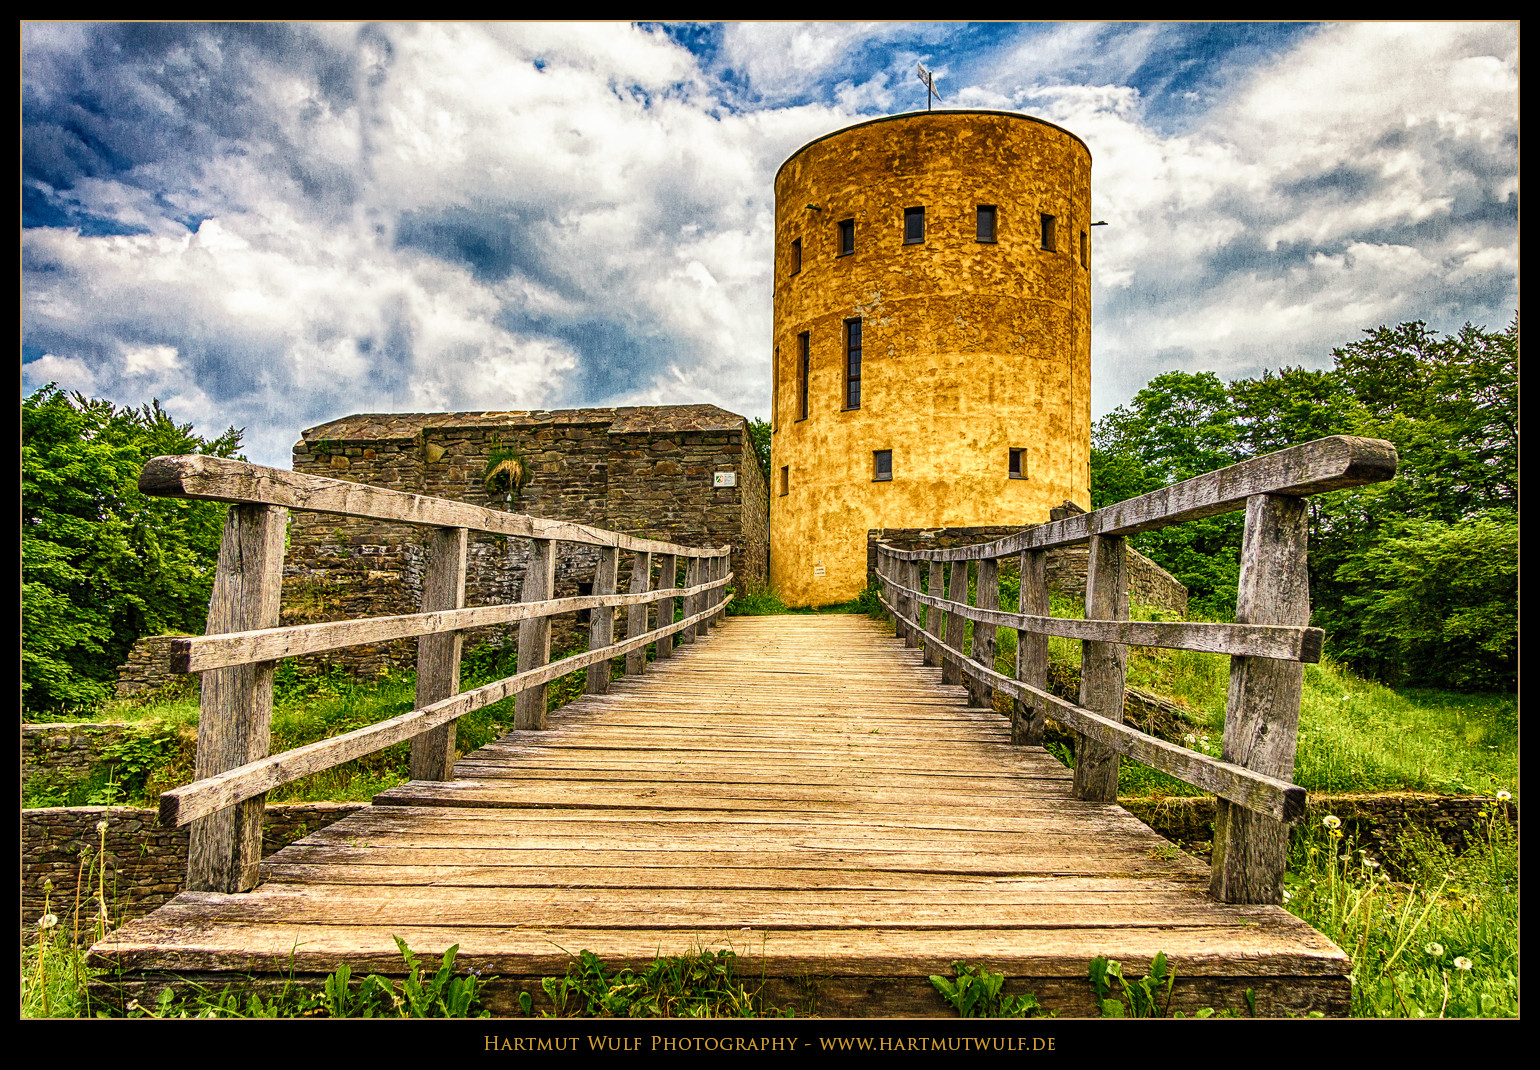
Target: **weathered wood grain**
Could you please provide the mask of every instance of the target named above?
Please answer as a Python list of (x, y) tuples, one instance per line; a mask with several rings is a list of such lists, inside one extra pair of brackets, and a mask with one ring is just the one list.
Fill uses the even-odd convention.
[[(551, 539), (532, 539), (532, 548), (521, 590), (521, 602), (532, 603), (548, 600), (554, 591), (557, 542)], [(521, 622), (518, 636), (517, 667), (521, 672), (546, 665), (550, 659), (551, 625), (548, 617), (533, 617)], [(521, 690), (515, 701), (515, 726), (521, 729), (541, 729), (545, 727), (547, 711), (547, 693), (544, 685)]]
[(641, 552), (666, 553), (714, 558), (728, 555), (730, 548), (700, 549), (640, 538), (581, 525), (503, 512), (465, 503), (410, 494), (369, 485), (313, 476), (222, 458), (200, 455), (154, 457), (142, 468), (138, 489), (148, 495), (280, 506), (288, 508), (441, 527), (460, 527), (507, 536), (558, 540)]
[[(977, 563), (976, 606), (970, 611), (984, 614), (999, 609), (998, 577), (998, 561), (991, 559), (982, 559)], [(970, 655), (972, 660), (990, 669), (994, 669), (997, 638), (995, 625), (975, 618)], [(968, 687), (972, 704), (980, 707), (993, 708), (993, 692), (982, 677), (970, 673), (964, 681)]]
[[(912, 595), (906, 595), (910, 600), (906, 610), (918, 620), (923, 612), (925, 616), (925, 627), (920, 639), (925, 665), (937, 668), (942, 668), (940, 644), (925, 641), (925, 636), (941, 639), (946, 614), (938, 611), (938, 607), (932, 603)], [(943, 566), (939, 563), (923, 564), (919, 562), (908, 562), (909, 566), (915, 575), (925, 572), (928, 593), (939, 598), (944, 588)], [(921, 611), (921, 606), (929, 606), (928, 611)], [(918, 580), (914, 588), (918, 591)]]
[[(947, 572), (949, 601), (960, 606), (966, 606), (969, 592), (968, 562), (953, 562), (948, 567)], [(963, 651), (967, 619), (960, 613), (947, 612), (945, 621), (944, 632), (946, 644), (955, 650)], [(946, 658), (944, 651), (941, 657), (942, 681), (949, 684), (963, 684), (965, 679), (962, 663), (967, 657)]]
[[(466, 528), (441, 528), (433, 531), (428, 544), (428, 568), (422, 586), (421, 607), (424, 612), (461, 609), (465, 600), (467, 533)], [(458, 631), (426, 635), (419, 639), (415, 705), (420, 709), (459, 693), (462, 634)], [(412, 738), (408, 771), (412, 780), (451, 780), (455, 756), (455, 724), (450, 722)]]
[[(1236, 618), (1243, 623), (1302, 623), (1309, 620), (1306, 507), (1302, 499), (1258, 494), (1247, 503)], [(1287, 778), (1293, 775), (1304, 667), (1297, 664), (1246, 657), (1232, 658), (1222, 754), (1226, 760), (1271, 777)], [(1216, 811), (1211, 895), (1226, 903), (1281, 903), (1289, 833), (1287, 826), (1270, 817), (1245, 811), (1221, 800)]]
[[(1046, 725), (1047, 706), (1035, 694), (1047, 691), (1048, 637), (1046, 633), (1018, 627), (1015, 670), (1017, 679), (1034, 690), (1027, 699), (1012, 697), (1012, 743), (1022, 746), (1042, 746)], [(1049, 619), (1050, 599), (1046, 579), (1046, 551), (1030, 550), (1022, 552), (1020, 560), (1020, 608), (1023, 616), (1030, 616), (1040, 620)]]
[[(640, 552), (634, 555), (629, 591), (633, 595), (645, 593), (651, 588), (652, 557), (650, 553)], [(647, 607), (644, 603), (629, 607), (627, 622), (627, 637), (634, 637), (648, 631)], [(645, 671), (647, 650), (643, 647), (632, 651), (626, 656), (625, 671), (627, 675), (639, 675)]]
[[(1086, 619), (1126, 620), (1129, 610), (1126, 541), (1122, 536), (1097, 536), (1091, 538), (1085, 599)], [(1127, 647), (1121, 644), (1083, 641), (1079, 706), (1115, 723), (1123, 720)], [(1091, 736), (1082, 735), (1076, 740), (1075, 797), (1099, 801), (1113, 801), (1117, 796), (1119, 753)]]
[[(233, 505), (228, 511), (217, 561), (206, 626), (208, 632), (240, 631), (276, 625), (280, 613), (281, 579), (287, 510), (267, 505)], [(274, 665), (270, 662), (211, 671), (202, 676), (195, 777), (215, 777), (268, 755), (270, 742)], [(252, 792), (205, 811), (190, 832), (187, 880), (188, 889), (228, 892), (245, 891), (257, 883), (264, 802), (259, 792)]]
[[(664, 589), (676, 589), (678, 557), (672, 554), (663, 554), (658, 557), (659, 569), (659, 586)], [(658, 602), (657, 616), (659, 626), (674, 622), (676, 602), (673, 596), (667, 596)], [(658, 640), (655, 647), (657, 659), (664, 660), (671, 657), (675, 643), (674, 635), (665, 635)]]
[[(602, 599), (614, 595), (618, 586), (618, 572), (619, 550), (613, 547), (600, 548), (593, 586), (593, 595)], [(589, 650), (599, 650), (612, 644), (614, 636), (614, 609), (606, 606), (591, 608)], [(603, 694), (608, 692), (610, 683), (610, 666), (608, 662), (600, 662), (591, 667), (586, 676), (585, 691), (589, 694)]]

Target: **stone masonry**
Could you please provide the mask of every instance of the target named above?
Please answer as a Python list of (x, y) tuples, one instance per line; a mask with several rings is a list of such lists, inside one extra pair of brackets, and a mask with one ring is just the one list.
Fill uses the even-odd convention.
[[(293, 470), (695, 546), (732, 545), (736, 589), (766, 582), (768, 496), (746, 419), (709, 404), (532, 412), (356, 415), (305, 431), (293, 451)], [(283, 624), (293, 624), (417, 612), (426, 560), (422, 528), (296, 511), (291, 524), (284, 583)], [(472, 533), (469, 541), (466, 602), (470, 606), (517, 602), (531, 550), (527, 540)], [(323, 660), (359, 674), (415, 666), (415, 640), (341, 650)], [(488, 455), (499, 445), (521, 450), (533, 476), (514, 501), (492, 500), (484, 482)], [(597, 548), (559, 543), (555, 597), (589, 593), (597, 560)], [(580, 622), (576, 613), (553, 619), (553, 652), (573, 643)], [(468, 632), (465, 648), (512, 638), (517, 625)], [(630, 582), (631, 554), (621, 553), (620, 589)], [(715, 486), (718, 473), (733, 473), (732, 486)]]

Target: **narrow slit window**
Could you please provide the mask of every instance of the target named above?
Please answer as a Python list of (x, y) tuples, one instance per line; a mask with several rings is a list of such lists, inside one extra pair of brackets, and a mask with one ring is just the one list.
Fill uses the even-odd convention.
[(779, 495), (784, 496), (788, 494), (789, 490), (789, 466), (784, 466), (780, 469), (779, 490)]
[(873, 481), (892, 481), (892, 450), (888, 450), (878, 450), (873, 452), (874, 464), (874, 472)]
[(862, 323), (858, 318), (845, 321), (846, 345), (846, 365), (844, 409), (858, 409), (861, 404)]
[(925, 207), (911, 207), (904, 210), (904, 244), (916, 244), (925, 242)]
[(1089, 268), (1089, 246), (1088, 233), (1085, 231), (1080, 231), (1080, 257), (1081, 263), (1084, 268)]
[(801, 238), (792, 240), (791, 247), (791, 267), (790, 274), (794, 275), (800, 272), (802, 265), (802, 247)]
[(980, 242), (997, 242), (997, 207), (992, 205), (978, 205), (977, 209), (976, 230), (976, 240)]
[(1008, 467), (1009, 478), (1026, 479), (1025, 462), (1025, 449), (1011, 448), (1009, 452)]
[(802, 332), (799, 336), (798, 342), (799, 348), (798, 363), (799, 419), (806, 419), (809, 414), (810, 341), (810, 332)]
[(1041, 214), (1041, 249), (1049, 251), (1056, 251), (1056, 217), (1049, 214)]
[(852, 255), (855, 249), (854, 228), (855, 222), (853, 218), (838, 222), (838, 256)]

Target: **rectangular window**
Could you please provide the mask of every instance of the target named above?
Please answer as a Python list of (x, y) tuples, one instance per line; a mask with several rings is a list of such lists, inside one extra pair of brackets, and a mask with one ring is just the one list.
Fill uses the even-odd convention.
[(892, 481), (892, 450), (878, 450), (873, 452), (874, 462), (874, 474), (873, 481)]
[(1083, 267), (1089, 269), (1089, 250), (1088, 233), (1085, 231), (1080, 231), (1080, 259)]
[(1025, 479), (1025, 450), (1013, 448), (1009, 450), (1008, 472), (1009, 478)]
[(904, 215), (904, 244), (924, 243), (925, 239), (925, 230), (924, 219), (925, 209), (921, 207), (905, 208)]
[(1056, 251), (1056, 217), (1048, 214), (1041, 214), (1041, 248), (1050, 251)]
[(851, 255), (855, 250), (854, 230), (854, 218), (838, 222), (838, 256)]
[(800, 272), (802, 264), (802, 244), (800, 239), (794, 239), (791, 244), (791, 269), (790, 274), (794, 275)]
[(846, 347), (844, 409), (859, 409), (861, 402), (862, 322), (859, 318), (845, 321)]
[(789, 488), (789, 466), (784, 466), (780, 469), (779, 490), (779, 495), (784, 496), (788, 494)]
[(779, 347), (775, 346), (773, 351), (772, 374), (773, 379), (772, 388), (772, 432), (778, 430), (779, 422), (778, 418), (779, 406)]
[[(593, 583), (578, 581), (577, 586), (579, 596), (591, 596), (593, 593)], [(591, 611), (587, 609), (583, 609), (576, 612), (576, 622), (580, 624), (587, 624), (591, 623)]]
[(977, 205), (976, 240), (980, 242), (996, 242), (996, 232), (997, 210), (996, 206), (990, 205)]
[(798, 362), (799, 419), (806, 419), (809, 414), (810, 341), (810, 332), (802, 332), (798, 338), (799, 351)]

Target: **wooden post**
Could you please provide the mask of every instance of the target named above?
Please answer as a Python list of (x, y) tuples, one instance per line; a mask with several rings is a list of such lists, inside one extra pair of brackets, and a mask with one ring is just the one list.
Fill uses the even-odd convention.
[[(619, 549), (615, 547), (600, 547), (593, 589), (595, 595), (611, 595), (617, 593)], [(615, 607), (604, 607), (591, 610), (589, 649), (596, 650), (613, 644)], [(611, 661), (604, 661), (588, 667), (585, 689), (588, 694), (603, 694), (609, 691)]]
[[(531, 539), (533, 549), (521, 591), (521, 602), (529, 603), (551, 599), (554, 589), (556, 541), (548, 539)], [(517, 670), (521, 672), (541, 667), (550, 662), (551, 626), (549, 617), (538, 617), (520, 623)], [(546, 708), (547, 686), (543, 684), (517, 693), (515, 700), (515, 728), (523, 730), (543, 730), (546, 726)]]
[[(1127, 620), (1129, 615), (1125, 536), (1091, 536), (1089, 549), (1086, 597), (1086, 619)], [(1082, 641), (1082, 666), (1079, 705), (1118, 723), (1123, 720), (1127, 648), (1120, 643)], [(1119, 755), (1105, 745), (1078, 734), (1073, 786), (1074, 798), (1109, 803), (1117, 799)]]
[[(633, 569), (628, 592), (632, 594), (645, 593), (651, 589), (651, 568), (652, 556), (650, 552), (636, 552), (633, 561)], [(627, 637), (632, 638), (648, 631), (648, 604), (636, 604), (628, 607), (627, 622)], [(646, 646), (625, 654), (625, 671), (627, 675), (636, 675), (644, 673), (646, 661)]]
[[(429, 538), (428, 569), (423, 582), (421, 601), (422, 611), (464, 608), (465, 600), (467, 529), (462, 527), (434, 529)], [(457, 694), (460, 689), (460, 662), (463, 639), (462, 632), (452, 632), (421, 636), (418, 641), (416, 708), (422, 708)], [(452, 722), (413, 737), (410, 745), (409, 774), (412, 780), (442, 781), (451, 779), (455, 755), (456, 723)]]
[[(976, 605), (979, 609), (999, 609), (998, 581), (999, 563), (997, 559), (980, 559), (977, 566), (977, 592)], [(997, 642), (997, 626), (974, 622), (971, 655), (973, 660), (988, 669), (994, 670)], [(993, 708), (993, 688), (970, 676), (967, 681), (973, 706)]]
[[(920, 562), (916, 560), (905, 561), (904, 578), (904, 585), (913, 590), (920, 590)], [(901, 602), (906, 616), (917, 623), (920, 616), (920, 605), (912, 596), (905, 596)], [(921, 646), (920, 635), (917, 627), (912, 626), (906, 629), (905, 642), (907, 648), (917, 648)]]
[[(1046, 578), (1046, 551), (1031, 550), (1022, 552), (1020, 560), (1020, 613), (1046, 617), (1050, 615), (1050, 604)], [(1017, 629), (1016, 678), (1023, 683), (1042, 689), (1047, 689), (1048, 636)], [(1042, 746), (1046, 724), (1047, 703), (1039, 698), (1029, 704), (1013, 698), (1012, 743), (1018, 745)]]
[[(278, 626), (287, 508), (236, 503), (229, 507), (218, 557), (205, 634), (246, 631)], [(273, 661), (206, 671), (201, 677), (200, 708), (194, 779), (205, 779), (269, 755), (274, 667)], [(265, 796), (258, 796), (191, 822), (186, 889), (193, 891), (242, 892), (257, 886)]]
[[(938, 643), (925, 641), (926, 635), (940, 641), (942, 634), (942, 627), (945, 616), (943, 611), (930, 605), (927, 609), (924, 633), (921, 637), (924, 653), (924, 664), (933, 667), (942, 667), (942, 655)], [(941, 562), (929, 562), (927, 570), (927, 594), (939, 597), (944, 595), (943, 566)]]
[[(699, 583), (706, 583), (715, 578), (713, 563), (714, 559), (708, 558), (700, 558), (700, 576)], [(697, 603), (697, 612), (703, 612), (710, 607), (716, 595), (713, 590), (702, 594)], [(709, 618), (705, 618), (693, 626), (697, 637), (704, 638), (708, 636), (709, 626)]]
[[(1306, 503), (1305, 498), (1258, 494), (1247, 499), (1236, 618), (1237, 624), (1306, 625), (1309, 621)], [(1224, 760), (1285, 781), (1293, 778), (1303, 672), (1301, 662), (1236, 655), (1232, 657), (1222, 754)], [(1210, 895), (1227, 903), (1281, 903), (1289, 830), (1285, 823), (1217, 798)]]
[[(712, 579), (722, 579), (728, 574), (730, 559), (725, 557), (712, 558)], [(708, 624), (712, 627), (719, 626), (725, 618), (725, 608), (719, 608), (715, 614), (707, 619)], [(712, 593), (712, 603), (721, 606), (726, 597), (726, 588), (724, 587)]]
[[(677, 573), (677, 556), (673, 554), (660, 554), (659, 559), (659, 572), (658, 581), (660, 589), (670, 589), (676, 587)], [(657, 603), (657, 622), (659, 628), (674, 623), (676, 598), (668, 598)], [(656, 656), (658, 660), (670, 659), (676, 636), (667, 634), (655, 642)]]
[[(950, 564), (948, 600), (966, 605), (968, 597), (968, 563), (964, 561), (955, 561)], [(945, 636), (947, 645), (958, 651), (964, 650), (967, 620), (958, 613), (946, 613)], [(960, 684), (964, 682), (961, 664), (950, 656), (942, 656), (943, 683)]]
[[(687, 558), (685, 587), (693, 587), (702, 582), (702, 559), (693, 555)], [(688, 617), (697, 613), (702, 603), (699, 595), (684, 596), (684, 616)], [(694, 626), (685, 627), (678, 635), (681, 641), (687, 644), (694, 644), (696, 637), (696, 630)]]

